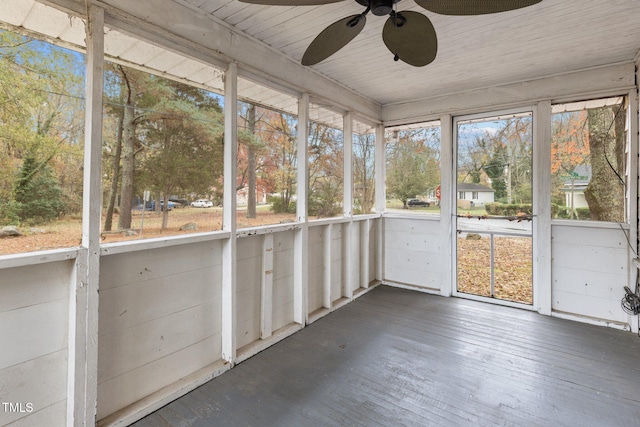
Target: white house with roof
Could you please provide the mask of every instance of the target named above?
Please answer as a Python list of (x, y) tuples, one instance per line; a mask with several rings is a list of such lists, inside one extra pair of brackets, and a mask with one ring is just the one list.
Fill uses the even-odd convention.
[(576, 209), (577, 208), (587, 208), (588, 204), (585, 197), (585, 191), (590, 181), (592, 174), (592, 170), (591, 165), (578, 165), (568, 176), (564, 183), (562, 190), (565, 194), (565, 205), (570, 208)]
[(473, 183), (458, 183), (457, 190), (457, 200), (468, 200), (472, 206), (482, 206), (486, 203), (491, 203), (495, 201), (495, 191), (491, 188), (485, 185)]

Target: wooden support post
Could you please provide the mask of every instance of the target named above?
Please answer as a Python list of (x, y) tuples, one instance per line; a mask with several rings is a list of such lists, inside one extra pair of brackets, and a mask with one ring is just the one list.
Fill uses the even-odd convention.
[(330, 309), (332, 305), (331, 285), (332, 277), (332, 255), (331, 251), (332, 233), (332, 224), (329, 224), (324, 227), (323, 252), (323, 259), (324, 263), (323, 274), (323, 307)]
[(363, 288), (368, 288), (370, 282), (369, 269), (370, 261), (369, 263), (370, 253), (370, 237), (369, 233), (370, 227), (370, 219), (365, 219), (367, 220), (360, 221), (360, 273), (361, 285), (359, 285)]
[(552, 309), (551, 248), (551, 112), (551, 101), (543, 101), (538, 103), (534, 110), (533, 119), (534, 126), (533, 143), (534, 150), (533, 157), (534, 184), (533, 193), (533, 204), (534, 214), (532, 234), (534, 252), (533, 259), (533, 291), (534, 305), (541, 314), (551, 315)]
[(100, 244), (101, 195), (102, 115), (102, 108), (104, 65), (104, 10), (91, 4), (88, 9), (86, 28), (87, 57), (86, 74), (84, 169), (82, 240), (75, 270), (75, 282), (72, 286), (70, 297), (68, 373), (67, 390), (67, 426), (92, 426), (96, 423), (97, 403), (98, 354), (98, 327)]
[[(637, 89), (634, 89), (629, 92), (628, 118), (627, 116), (629, 142), (628, 177), (627, 191), (629, 227), (629, 240), (632, 242), (633, 250), (629, 248), (630, 258), (637, 257), (633, 252), (634, 249), (638, 254), (638, 191), (639, 157), (640, 131), (639, 98)], [(635, 289), (636, 275), (639, 273), (636, 265), (631, 259), (629, 270), (628, 282), (631, 289)], [(631, 329), (634, 333), (638, 333), (640, 327), (639, 322), (639, 316), (629, 315), (629, 322)], [(640, 67), (640, 53), (638, 53), (636, 64)], [(640, 74), (637, 70), (636, 74)]]
[(440, 209), (440, 241), (442, 242), (443, 248), (441, 255), (442, 269), (442, 281), (440, 294), (444, 296), (451, 296), (455, 285), (455, 279), (453, 276), (455, 255), (452, 254), (456, 235), (454, 231), (455, 223), (453, 216), (454, 203), (456, 198), (455, 191), (456, 169), (454, 158), (453, 120), (451, 115), (443, 115), (440, 120), (441, 130), (441, 150), (440, 154), (441, 174), (440, 186), (441, 190)]
[[(376, 213), (384, 213), (386, 209), (386, 152), (385, 129), (383, 125), (376, 126), (376, 144), (375, 157), (376, 167), (375, 185)], [(384, 277), (384, 222), (384, 218), (380, 217), (376, 222), (376, 255), (375, 259), (376, 273), (375, 279), (382, 281)]]
[(265, 234), (263, 238), (261, 282), (261, 311), (260, 324), (261, 328), (260, 339), (266, 339), (272, 335), (273, 301), (273, 262), (274, 254), (273, 252), (274, 234)]
[(386, 153), (385, 146), (385, 130), (384, 126), (380, 124), (381, 125), (376, 126), (375, 141), (375, 154), (374, 152), (375, 160), (375, 207), (376, 213), (384, 213), (386, 206), (386, 188), (385, 184), (386, 166), (385, 157)]
[(308, 150), (307, 146), (308, 136), (309, 94), (303, 94), (299, 100), (298, 110), (297, 159), (297, 220), (301, 224), (301, 228), (295, 231), (294, 240), (294, 321), (304, 326), (308, 321), (308, 297), (307, 293), (308, 283), (308, 211), (307, 206), (308, 184)]
[(352, 209), (353, 203), (353, 122), (351, 113), (346, 113), (343, 118), (343, 145), (344, 155), (343, 166), (344, 170), (343, 179), (343, 215), (346, 217), (352, 217), (353, 213)]
[(344, 152), (343, 156), (343, 216), (352, 219), (343, 225), (343, 259), (344, 279), (342, 283), (342, 297), (352, 299), (353, 293), (351, 282), (353, 278), (352, 234), (353, 225), (352, 218), (353, 190), (353, 125), (351, 113), (346, 113), (343, 118), (343, 139), (344, 143), (343, 148)]
[(230, 237), (223, 242), (222, 261), (222, 358), (232, 366), (235, 362), (236, 356), (236, 288), (237, 273), (236, 268), (236, 190), (237, 150), (237, 67), (236, 63), (230, 63), (225, 74), (224, 115), (224, 180), (223, 213), (223, 231), (230, 231)]

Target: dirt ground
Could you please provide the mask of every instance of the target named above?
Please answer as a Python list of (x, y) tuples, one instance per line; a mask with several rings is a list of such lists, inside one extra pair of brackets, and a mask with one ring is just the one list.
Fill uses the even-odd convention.
[[(186, 207), (172, 210), (169, 214), (169, 225), (167, 229), (161, 231), (162, 213), (144, 212), (144, 219), (141, 211), (132, 212), (132, 235), (120, 232), (102, 232), (101, 237), (103, 243), (177, 235), (182, 235), (196, 232), (217, 231), (222, 229), (222, 210), (218, 208), (198, 208)], [(78, 246), (81, 242), (82, 230), (81, 218), (68, 218), (53, 223), (32, 228), (28, 227), (20, 227), (23, 236), (0, 239), (0, 254), (12, 254)], [(247, 220), (245, 211), (238, 211), (237, 220), (238, 228), (281, 223), (295, 221), (295, 214), (278, 214), (267, 211), (258, 212), (257, 218)], [(197, 226), (197, 230), (180, 230), (180, 226), (194, 222)], [(115, 215), (113, 221), (115, 230), (119, 218)]]
[[(528, 304), (532, 304), (532, 242), (530, 238), (504, 237), (495, 237), (494, 248), (494, 276), (495, 287), (494, 294), (496, 298)], [(482, 240), (469, 240), (462, 237), (458, 239), (458, 292), (470, 293), (485, 296), (491, 296), (490, 287), (491, 280), (490, 265), (490, 240), (488, 236), (482, 236)]]

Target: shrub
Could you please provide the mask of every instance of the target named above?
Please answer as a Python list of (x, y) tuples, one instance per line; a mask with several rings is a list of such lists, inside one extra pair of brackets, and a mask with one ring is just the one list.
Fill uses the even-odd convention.
[(485, 203), (485, 209), (489, 215), (500, 216), (517, 216), (520, 212), (527, 214), (532, 215), (532, 204), (513, 204), (491, 203)]
[(342, 211), (341, 206), (342, 196), (340, 186), (324, 185), (317, 189), (312, 191), (309, 197), (308, 204), (309, 215), (320, 217), (332, 217), (338, 215)]
[(24, 162), (22, 168), (18, 177), (15, 192), (15, 200), (20, 206), (18, 213), (21, 220), (32, 224), (36, 224), (51, 221), (59, 217), (64, 210), (63, 194), (53, 170), (49, 165), (38, 165), (33, 158), (27, 157)]
[(271, 204), (271, 211), (277, 213), (291, 213), (295, 214), (297, 207), (295, 201), (291, 201), (286, 208), (283, 205), (283, 199), (278, 196), (270, 196), (267, 201)]
[(562, 206), (558, 210), (557, 218), (562, 219), (570, 219), (587, 220), (591, 219), (591, 216), (589, 208), (575, 208), (575, 216), (571, 217), (569, 208)]
[(4, 203), (0, 203), (0, 226), (15, 225), (20, 225), (20, 218), (19, 214), (23, 206), (18, 202), (12, 201)]

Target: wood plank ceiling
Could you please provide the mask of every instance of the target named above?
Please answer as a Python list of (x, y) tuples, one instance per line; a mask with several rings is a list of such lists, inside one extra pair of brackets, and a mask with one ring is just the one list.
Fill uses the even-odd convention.
[[(421, 12), (431, 18), (439, 39), (439, 51), (434, 63), (418, 68), (395, 61), (380, 38), (385, 18), (369, 14), (365, 28), (351, 43), (331, 57), (312, 67), (315, 71), (382, 106), (522, 81), (610, 64), (634, 61), (640, 48), (640, 8), (637, 0), (546, 0), (529, 8), (492, 15), (464, 17), (444, 16), (425, 11), (411, 0), (399, 0), (396, 10), (409, 10)], [(362, 12), (364, 8), (353, 0), (321, 6), (269, 6), (251, 5), (235, 0), (170, 0), (216, 21), (221, 22), (299, 62), (307, 46), (322, 29), (341, 18)], [(105, 50), (110, 58), (192, 82), (215, 91), (222, 90), (222, 70), (130, 36), (116, 30), (109, 30), (105, 36)], [(0, 20), (15, 26), (43, 33), (54, 42), (72, 46), (83, 46), (84, 27), (77, 19), (31, 0), (0, 0)], [(252, 87), (252, 83), (242, 80), (240, 84), (240, 95), (268, 105), (279, 103), (275, 107), (295, 114), (297, 106), (296, 98), (261, 87)], [(339, 115), (326, 121), (341, 121)]]
[[(532, 7), (500, 14), (466, 17), (444, 16), (426, 11), (410, 0), (400, 0), (396, 9), (423, 12), (433, 23), (439, 39), (439, 53), (432, 64), (419, 68), (393, 61), (393, 57), (383, 44), (381, 34), (386, 17), (367, 16), (367, 24), (361, 34), (338, 53), (312, 68), (364, 96), (384, 105), (526, 80), (613, 63), (633, 61), (640, 48), (640, 8), (637, 0), (545, 0)], [(271, 46), (297, 61), (301, 59), (306, 48), (316, 35), (330, 24), (349, 15), (362, 12), (364, 8), (352, 0), (321, 6), (270, 6), (250, 5), (234, 0), (174, 0), (230, 24), (240, 31)]]

